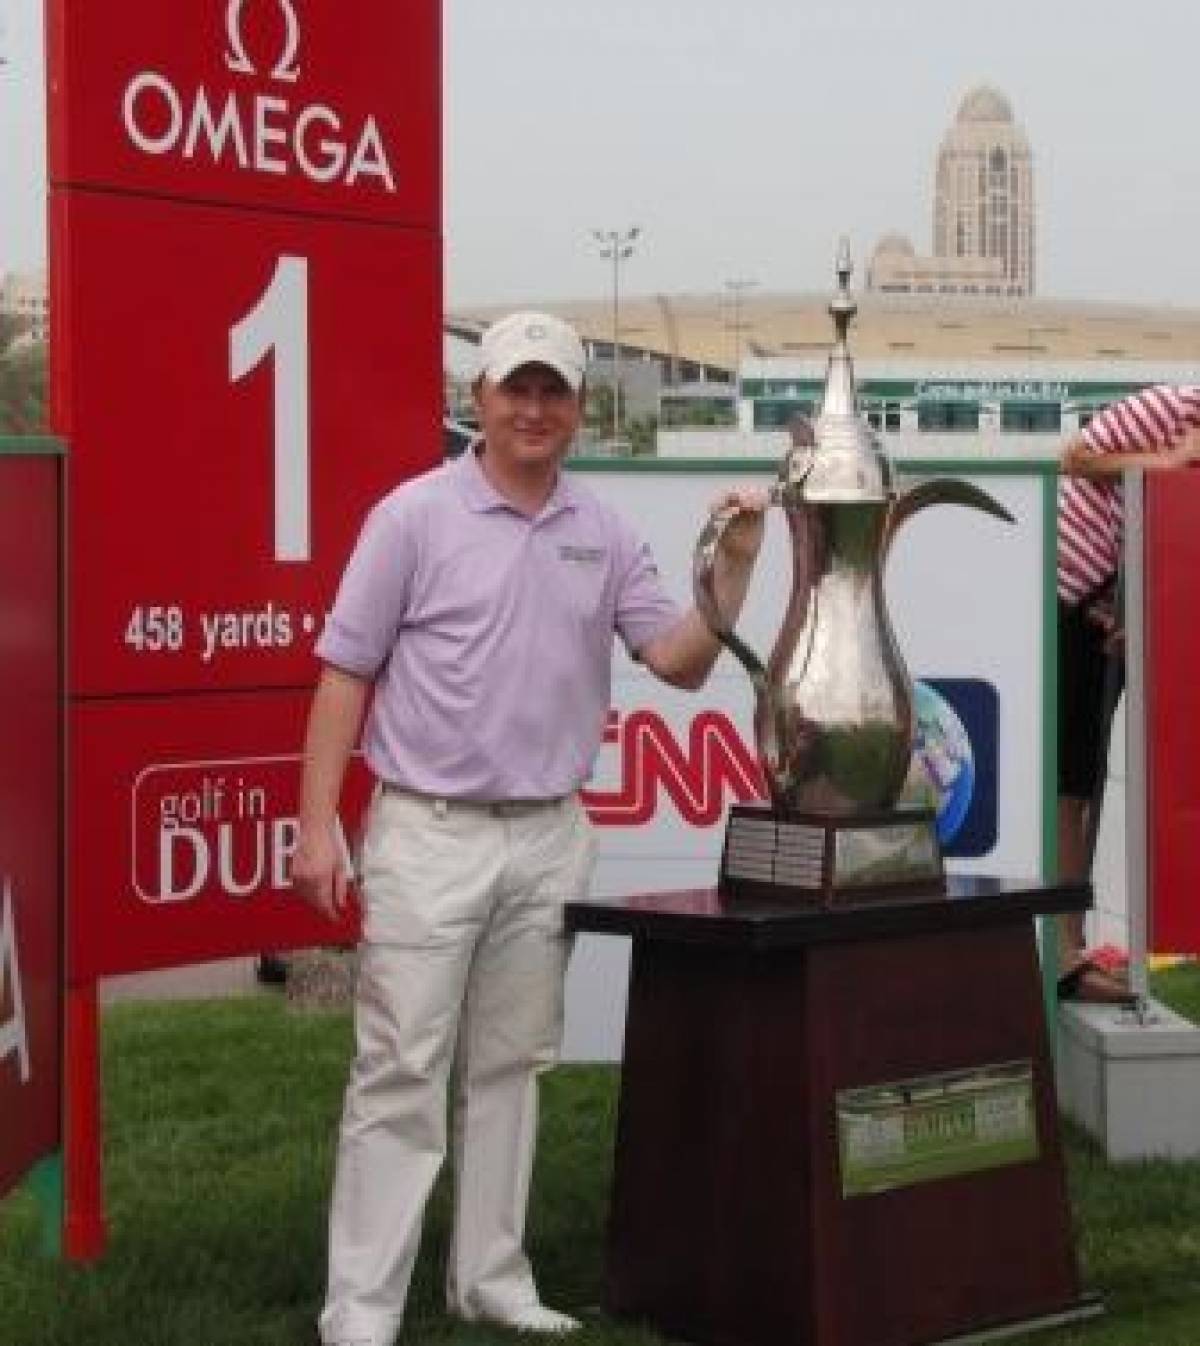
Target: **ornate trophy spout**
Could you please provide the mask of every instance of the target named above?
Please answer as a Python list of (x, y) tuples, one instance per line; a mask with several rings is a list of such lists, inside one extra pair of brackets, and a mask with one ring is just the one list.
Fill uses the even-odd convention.
[[(839, 289), (829, 308), (836, 330), (820, 415), (811, 433), (784, 455), (770, 501), (784, 510), (791, 543), (792, 575), (779, 632), (765, 662), (735, 631), (722, 595), (727, 550), (734, 541), (741, 554), (756, 542), (744, 533), (762, 521), (739, 511), (709, 520), (695, 547), (693, 574), (697, 606), (713, 631), (746, 668), (754, 688), (756, 743), (771, 797), (770, 818), (735, 808), (727, 841), (722, 887), (733, 856), (748, 856), (752, 888), (761, 890), (763, 849), (747, 839), (764, 836), (767, 822), (775, 828), (769, 889), (814, 885), (779, 883), (779, 828), (790, 821), (791, 844), (802, 836), (811, 851), (816, 826), (823, 849), (821, 890), (831, 891), (827, 850), (865, 854), (864, 864), (885, 877), (876, 887), (894, 889), (941, 878), (941, 864), (928, 814), (918, 818), (895, 808), (909, 768), (913, 739), (913, 687), (891, 627), (883, 589), (883, 565), (894, 533), (916, 512), (932, 504), (962, 504), (1011, 522), (1010, 513), (978, 487), (952, 479), (928, 481), (898, 494), (891, 463), (859, 411), (847, 333), (857, 307), (849, 294), (850, 259), (844, 242), (837, 263)], [(869, 880), (847, 884), (861, 890), (872, 887)]]

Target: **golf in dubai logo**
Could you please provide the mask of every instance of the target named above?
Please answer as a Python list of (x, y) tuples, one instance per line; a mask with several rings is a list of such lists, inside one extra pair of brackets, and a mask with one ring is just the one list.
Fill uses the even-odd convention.
[[(133, 888), (142, 902), (155, 906), (215, 897), (245, 902), (272, 892), (278, 895), (292, 890), (291, 863), (299, 830), (296, 811), (297, 756), (283, 756), (165, 763), (146, 766), (134, 780), (131, 800)], [(339, 820), (336, 833), (345, 869), (351, 869), (345, 833)]]
[[(206, 163), (275, 178), (301, 177), (312, 183), (353, 188), (368, 186), (394, 194), (396, 186), (389, 153), (378, 119), (373, 115), (350, 117), (328, 103), (289, 98), (301, 81), (303, 32), (294, 0), (226, 0), (223, 66), (237, 81), (225, 90), (200, 83), (194, 88), (183, 88), (164, 71), (149, 69), (136, 72), (125, 86), (121, 102), (121, 122), (130, 145), (143, 155), (195, 164)], [(261, 53), (262, 34), (277, 31), (277, 50)], [(253, 14), (263, 21), (253, 26), (248, 21)], [(266, 21), (272, 9), (278, 22)]]

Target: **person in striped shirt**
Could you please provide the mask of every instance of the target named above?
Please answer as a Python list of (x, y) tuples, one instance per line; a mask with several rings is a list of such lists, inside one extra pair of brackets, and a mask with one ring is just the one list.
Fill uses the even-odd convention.
[[(1117, 574), (1122, 552), (1124, 516), (1121, 476), (1125, 470), (1173, 470), (1200, 461), (1200, 387), (1155, 385), (1108, 406), (1068, 443), (1062, 455), (1057, 514), (1057, 579), (1060, 677), (1059, 698), (1058, 834), (1060, 876), (1064, 882), (1085, 879), (1089, 868), (1088, 837), (1091, 809), (1107, 767), (1106, 662), (1116, 660), (1114, 691), (1123, 686), (1123, 636), (1116, 604)], [(1093, 963), (1086, 955), (1083, 912), (1060, 917), (1060, 998), (1121, 1002), (1129, 999), (1127, 982)]]

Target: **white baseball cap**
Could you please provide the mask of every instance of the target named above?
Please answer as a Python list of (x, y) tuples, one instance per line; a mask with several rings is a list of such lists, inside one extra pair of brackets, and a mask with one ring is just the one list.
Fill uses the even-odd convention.
[(558, 373), (573, 390), (578, 391), (583, 381), (586, 359), (582, 343), (576, 331), (562, 319), (541, 312), (523, 311), (508, 315), (489, 326), (482, 335), (479, 351), (479, 373), (493, 383), (501, 382), (519, 368), (529, 364), (545, 365)]

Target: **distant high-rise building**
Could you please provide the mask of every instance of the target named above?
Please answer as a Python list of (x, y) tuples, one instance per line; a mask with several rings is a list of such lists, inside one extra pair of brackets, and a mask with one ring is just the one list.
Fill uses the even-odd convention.
[(967, 92), (938, 152), (933, 207), (933, 256), (920, 257), (904, 237), (891, 233), (879, 243), (868, 266), (867, 288), (892, 292), (957, 293), (1028, 297), (1034, 292), (1035, 242), (1032, 154), (1026, 135), (1014, 119), (1008, 99), (992, 86), (982, 85)]
[(972, 89), (963, 99), (953, 125), (942, 140), (937, 162), (933, 217), (933, 256), (948, 259), (992, 259), (1000, 262), (1008, 294), (1032, 295), (1035, 271), (1032, 152), (1025, 134), (1015, 120), (1008, 99), (996, 89), (985, 85)]

